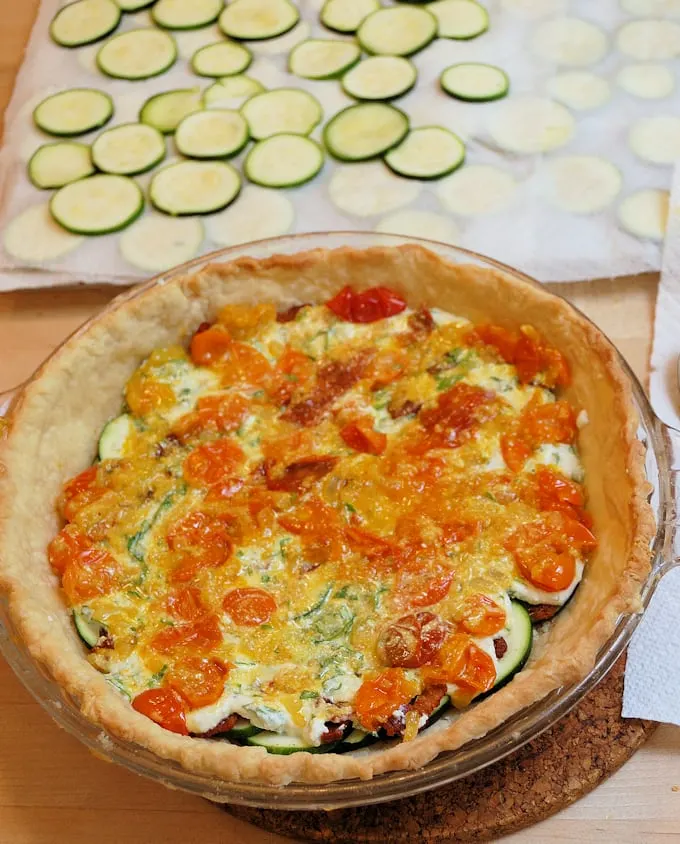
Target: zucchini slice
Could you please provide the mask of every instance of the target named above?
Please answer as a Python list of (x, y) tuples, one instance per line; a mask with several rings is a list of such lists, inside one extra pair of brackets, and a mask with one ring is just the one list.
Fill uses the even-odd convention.
[(188, 217), (173, 218), (162, 215), (153, 214), (144, 216), (130, 226), (122, 235), (119, 242), (120, 254), (131, 265), (148, 272), (161, 272), (191, 259), (197, 255), (204, 238), (204, 231), (202, 223), (199, 219)]
[(575, 129), (575, 120), (569, 111), (562, 105), (547, 98), (526, 95), (509, 99), (499, 105), (490, 120), (488, 128), (492, 138), (501, 149), (516, 153), (530, 154), (549, 151), (565, 144), (571, 139)]
[(465, 158), (465, 145), (457, 135), (442, 127), (430, 126), (411, 130), (401, 143), (389, 151), (385, 156), (385, 162), (395, 173), (409, 178), (430, 179), (440, 178), (460, 167)]
[(316, 176), (323, 166), (324, 154), (318, 143), (304, 136), (293, 134), (277, 134), (257, 143), (247, 155), (244, 165), (244, 172), (249, 180), (264, 187), (280, 188), (297, 186), (306, 183)]
[(622, 54), (639, 61), (663, 61), (680, 57), (680, 24), (669, 20), (649, 19), (647, 20), (632, 20), (622, 26), (618, 31), (616, 41), (616, 47)]
[(211, 44), (201, 48), (195, 52), (191, 60), (191, 66), (196, 75), (208, 77), (226, 77), (243, 73), (250, 65), (253, 58), (252, 53), (244, 46), (238, 43), (224, 41)]
[(392, 212), (415, 201), (422, 190), (422, 183), (398, 177), (380, 161), (370, 161), (335, 168), (328, 185), (328, 193), (333, 205), (343, 213), (364, 218)]
[(360, 45), (367, 52), (378, 55), (408, 56), (422, 49), (436, 37), (438, 25), (436, 17), (424, 8), (412, 6), (400, 5), (393, 7), (380, 9), (364, 19), (357, 31), (357, 37)]
[(289, 55), (288, 68), (291, 73), (302, 78), (323, 80), (338, 77), (358, 62), (362, 53), (357, 44), (347, 41), (320, 39), (309, 39), (296, 46)]
[(163, 134), (170, 134), (174, 132), (181, 121), (188, 115), (201, 110), (201, 91), (197, 88), (190, 89), (177, 89), (160, 93), (149, 98), (141, 108), (139, 116), (140, 121), (153, 127)]
[(326, 0), (321, 10), (320, 17), (321, 23), (329, 29), (342, 33), (352, 33), (356, 32), (363, 20), (370, 14), (380, 9), (380, 0)]
[(97, 89), (77, 88), (63, 91), (50, 96), (39, 103), (34, 110), (33, 119), (38, 128), (51, 135), (68, 137), (83, 134), (103, 126), (110, 120), (114, 112), (113, 101), (109, 95)]
[(496, 679), (494, 685), (495, 690), (508, 682), (525, 664), (530, 654), (533, 640), (533, 627), (527, 610), (518, 601), (512, 601), (507, 631), (502, 635), (507, 645), (507, 649), (504, 655), (498, 659)]
[(573, 155), (551, 158), (545, 162), (546, 169), (544, 182), (546, 199), (554, 206), (570, 213), (582, 215), (598, 213), (612, 204), (622, 189), (623, 185), (623, 178), (617, 167), (605, 158), (587, 155)]
[(151, 9), (151, 17), (156, 24), (164, 29), (181, 30), (195, 29), (206, 26), (216, 21), (223, 8), (223, 0), (158, 0)]
[(90, 235), (99, 235), (114, 232), (124, 228), (140, 215), (144, 207), (144, 198), (138, 185), (131, 179), (125, 176), (105, 174), (97, 174), (72, 183), (62, 188), (55, 194), (50, 202), (50, 211), (57, 222), (69, 231), (79, 234)]
[(335, 753), (344, 753), (360, 749), (374, 743), (379, 740), (379, 736), (373, 733), (367, 732), (359, 728), (355, 728), (350, 731), (348, 735), (340, 741), (334, 749)]
[(90, 648), (94, 648), (100, 639), (108, 635), (106, 627), (100, 622), (93, 618), (89, 609), (85, 608), (73, 611), (74, 624), (79, 635), (83, 642)]
[(617, 214), (619, 222), (623, 229), (635, 237), (656, 241), (663, 241), (665, 234), (669, 214), (670, 196), (668, 191), (653, 189), (643, 189), (630, 194), (619, 205)]
[(625, 65), (618, 73), (616, 79), (618, 85), (629, 94), (642, 99), (661, 99), (670, 96), (675, 88), (675, 78), (671, 70), (664, 65), (651, 63)]
[(177, 127), (175, 135), (175, 143), (178, 151), (186, 157), (200, 159), (225, 158), (234, 156), (243, 149), (249, 138), (248, 124), (239, 111), (211, 109), (188, 115)]
[(546, 89), (550, 96), (572, 109), (577, 111), (590, 110), (600, 107), (611, 98), (611, 86), (607, 79), (587, 71), (580, 71), (576, 70), (559, 73), (547, 81)]
[(177, 58), (177, 49), (175, 41), (169, 33), (158, 29), (146, 28), (133, 30), (119, 34), (108, 40), (99, 50), (96, 57), (97, 65), (102, 72), (110, 77), (131, 80), (142, 80), (162, 74), (173, 65)]
[(59, 141), (40, 146), (33, 155), (27, 165), (29, 177), (34, 186), (40, 189), (50, 189), (59, 188), (69, 183), (91, 175), (95, 170), (92, 160), (89, 147), (85, 144), (72, 141)]
[(206, 226), (208, 237), (216, 244), (222, 246), (231, 246), (286, 234), (291, 229), (295, 219), (295, 213), (293, 205), (286, 195), (279, 191), (266, 189), (253, 185), (247, 185), (239, 196), (238, 203), (207, 219)]
[(487, 10), (479, 3), (474, 0), (436, 0), (436, 2), (430, 3), (427, 7), (437, 20), (438, 26), (437, 33), (439, 37), (460, 40), (469, 40), (479, 36), (489, 28), (489, 16)]
[(123, 12), (134, 13), (149, 8), (157, 0), (116, 0), (116, 3)]
[(241, 111), (248, 124), (251, 136), (258, 141), (280, 133), (308, 135), (321, 120), (323, 116), (321, 105), (312, 95), (305, 91), (291, 88), (280, 88), (253, 96), (242, 106)]
[(337, 159), (348, 161), (360, 161), (374, 158), (381, 155), (401, 142), (408, 132), (409, 126), (408, 117), (401, 111), (386, 103), (363, 103), (346, 108), (338, 113), (324, 128), (324, 142), (330, 153)]
[(341, 84), (345, 92), (356, 99), (371, 101), (384, 101), (396, 98), (406, 93), (414, 87), (417, 79), (417, 70), (410, 60), (397, 56), (374, 56), (362, 61), (351, 69), (343, 76)]
[(98, 447), (98, 455), (100, 460), (115, 459), (120, 459), (123, 455), (126, 441), (131, 432), (134, 430), (134, 424), (129, 414), (123, 414), (109, 421), (104, 427), (100, 436)]
[(116, 126), (100, 134), (92, 144), (92, 160), (98, 169), (106, 173), (122, 175), (133, 175), (143, 173), (155, 167), (166, 155), (165, 139), (158, 129), (144, 123), (131, 123)]
[(149, 196), (152, 203), (159, 211), (174, 216), (212, 213), (226, 207), (237, 197), (241, 187), (241, 179), (237, 171), (230, 165), (224, 162), (183, 161), (163, 168), (152, 179), (149, 190)]
[(222, 103), (251, 97), (265, 90), (264, 86), (258, 81), (246, 75), (238, 75), (220, 79), (207, 88), (203, 94), (203, 104), (206, 108), (218, 106)]
[(221, 735), (225, 738), (239, 742), (242, 742), (262, 732), (260, 728), (254, 726), (249, 720), (239, 717), (234, 726), (228, 731)]
[(594, 24), (576, 17), (557, 17), (540, 24), (536, 27), (530, 46), (534, 55), (553, 66), (558, 65), (577, 67), (585, 67), (599, 62), (607, 53), (609, 45), (607, 36), (599, 27)]
[(446, 211), (468, 217), (499, 212), (505, 209), (512, 202), (517, 190), (517, 182), (511, 174), (492, 165), (478, 164), (471, 164), (453, 173), (437, 186), (437, 194)]
[(296, 25), (300, 17), (298, 9), (288, 0), (235, 0), (224, 9), (219, 18), (219, 26), (226, 35), (238, 40), (261, 40), (273, 38), (287, 32)]
[(278, 755), (289, 755), (293, 753), (304, 751), (311, 753), (321, 753), (334, 752), (340, 742), (333, 742), (316, 746), (308, 743), (297, 737), (266, 731), (262, 731), (257, 734), (246, 739), (247, 743), (252, 746), (261, 747), (265, 748), (267, 752)]
[(93, 43), (105, 37), (115, 30), (121, 19), (122, 13), (118, 5), (112, 0), (77, 0), (60, 9), (52, 19), (49, 29), (51, 38), (59, 45), (71, 48)]
[(83, 238), (66, 231), (55, 221), (50, 212), (48, 203), (42, 203), (28, 207), (12, 220), (5, 228), (3, 235), (3, 245), (7, 253), (18, 260), (30, 266), (39, 266), (48, 261), (57, 259), (72, 251), (83, 243)]
[(636, 156), (643, 161), (658, 165), (671, 165), (680, 155), (680, 117), (669, 114), (657, 114), (652, 116), (638, 118), (632, 125), (629, 131), (628, 142), (631, 149)]
[(440, 84), (443, 90), (451, 96), (460, 100), (471, 102), (486, 102), (496, 100), (506, 96), (509, 90), (509, 79), (506, 73), (496, 66), (479, 63), (460, 63), (447, 68), (441, 73)]

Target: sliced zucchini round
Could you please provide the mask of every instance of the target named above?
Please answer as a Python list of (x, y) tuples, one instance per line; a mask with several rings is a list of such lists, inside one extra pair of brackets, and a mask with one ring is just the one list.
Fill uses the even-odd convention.
[(100, 134), (92, 144), (92, 159), (98, 169), (106, 173), (122, 175), (133, 175), (143, 173), (155, 167), (166, 155), (165, 138), (155, 127), (141, 123), (131, 123), (116, 126)]
[(328, 194), (332, 204), (343, 213), (364, 218), (392, 212), (415, 201), (422, 190), (422, 184), (418, 181), (399, 178), (379, 160), (338, 167), (334, 171), (328, 185)]
[(628, 93), (642, 99), (658, 99), (665, 98), (671, 95), (675, 88), (675, 76), (669, 68), (661, 64), (649, 63), (642, 63), (623, 66), (617, 75), (616, 80), (619, 86)]
[(96, 57), (97, 65), (102, 72), (110, 77), (131, 80), (147, 79), (161, 74), (171, 67), (177, 59), (177, 49), (175, 41), (169, 33), (158, 29), (144, 28), (121, 33), (108, 40), (99, 50)]
[(237, 196), (241, 187), (241, 179), (237, 171), (230, 165), (224, 162), (183, 161), (165, 167), (154, 176), (150, 184), (149, 195), (151, 202), (159, 211), (174, 216), (212, 213), (228, 206)]
[(124, 12), (132, 13), (144, 10), (152, 5), (157, 0), (115, 0), (120, 9)]
[(203, 104), (205, 108), (217, 106), (221, 103), (251, 97), (265, 90), (264, 86), (258, 81), (246, 75), (237, 75), (220, 79), (206, 89), (203, 94)]
[(134, 424), (132, 418), (129, 414), (123, 414), (109, 421), (104, 427), (100, 436), (98, 446), (98, 455), (100, 460), (118, 459), (123, 456), (125, 448), (125, 443), (131, 433), (134, 429)]
[(74, 610), (73, 615), (75, 628), (82, 641), (90, 648), (94, 648), (102, 637), (108, 636), (108, 632), (105, 626), (100, 622), (93, 618), (90, 611), (83, 608)]
[(502, 633), (507, 645), (507, 649), (504, 655), (498, 659), (496, 678), (494, 685), (495, 690), (508, 682), (525, 664), (530, 654), (533, 640), (533, 629), (530, 617), (524, 606), (516, 601), (511, 601), (511, 608), (507, 622), (507, 631)]
[(443, 90), (451, 96), (460, 100), (471, 102), (486, 102), (499, 99), (507, 95), (509, 88), (509, 79), (506, 73), (496, 66), (478, 63), (461, 63), (446, 68), (441, 74), (440, 83)]
[(265, 187), (281, 188), (298, 186), (311, 180), (321, 170), (324, 160), (324, 154), (318, 143), (304, 136), (293, 134), (278, 134), (265, 139), (256, 144), (248, 154), (244, 164), (244, 172), (249, 180)]
[(467, 40), (477, 37), (486, 31), (489, 26), (489, 16), (487, 10), (479, 3), (474, 0), (436, 0), (436, 2), (430, 3), (427, 7), (437, 20), (438, 26), (437, 33), (439, 37), (460, 40)]
[(609, 45), (607, 35), (597, 26), (591, 22), (574, 17), (558, 17), (545, 21), (535, 28), (531, 43), (531, 50), (536, 56), (552, 66), (557, 65), (583, 67), (598, 63), (607, 53)]
[(224, 9), (219, 18), (219, 26), (226, 35), (238, 40), (261, 40), (273, 38), (287, 32), (296, 25), (300, 17), (298, 9), (288, 0), (235, 0)]
[(198, 75), (208, 77), (225, 77), (240, 74), (248, 68), (253, 58), (252, 53), (244, 46), (238, 43), (223, 41), (204, 46), (195, 52), (191, 60), (192, 69)]
[(575, 120), (571, 113), (562, 105), (547, 98), (527, 95), (508, 99), (500, 104), (492, 116), (488, 127), (490, 135), (499, 147), (510, 152), (529, 154), (549, 151), (565, 144), (571, 139), (575, 129)]
[(363, 103), (347, 108), (338, 113), (324, 128), (324, 143), (331, 154), (338, 159), (348, 161), (362, 161), (380, 156), (401, 142), (408, 132), (409, 126), (408, 117), (401, 111), (386, 103)]
[(248, 125), (244, 117), (237, 111), (212, 109), (188, 115), (178, 126), (175, 135), (175, 143), (178, 151), (189, 158), (206, 159), (231, 157), (241, 151), (249, 139)]
[(50, 210), (55, 220), (67, 230), (77, 234), (92, 235), (106, 234), (123, 229), (140, 215), (144, 206), (144, 198), (138, 185), (131, 179), (125, 176), (106, 174), (97, 174), (65, 186), (55, 194), (50, 202)]
[(151, 10), (151, 17), (157, 25), (166, 29), (179, 30), (195, 29), (206, 26), (216, 21), (223, 8), (223, 0), (157, 0)]
[[(158, 214), (150, 214), (142, 217), (130, 226), (120, 237), (119, 246), (121, 254), (128, 263), (147, 272), (161, 272), (191, 259), (197, 255), (204, 238), (204, 229), (201, 220), (191, 217), (170, 217)], [(118, 421), (113, 420), (110, 426)]]
[(393, 99), (404, 94), (413, 88), (417, 79), (417, 72), (415, 66), (408, 59), (397, 56), (374, 56), (360, 62), (352, 68), (343, 76), (341, 84), (345, 92), (356, 99), (372, 101), (384, 101)]
[(223, 734), (224, 738), (241, 742), (256, 735), (263, 731), (259, 728), (254, 726), (249, 720), (239, 717), (235, 724), (230, 730)]
[(334, 753), (344, 753), (360, 749), (374, 743), (379, 740), (379, 737), (373, 733), (367, 732), (359, 728), (355, 728), (350, 731), (348, 735), (340, 741), (334, 749)]
[(33, 113), (34, 122), (38, 128), (49, 134), (57, 136), (76, 136), (101, 127), (110, 120), (114, 112), (113, 102), (110, 96), (101, 91), (94, 89), (81, 88), (66, 90), (50, 96), (38, 104)]
[(121, 10), (113, 0), (77, 0), (61, 8), (52, 19), (49, 30), (51, 38), (59, 45), (71, 48), (93, 43), (105, 37), (115, 30), (119, 23), (122, 15)]
[(280, 133), (308, 135), (323, 118), (323, 112), (318, 100), (306, 91), (289, 88), (281, 88), (255, 95), (243, 105), (241, 111), (248, 124), (251, 136), (255, 139), (260, 140)]
[(329, 29), (342, 33), (351, 33), (356, 32), (363, 20), (370, 14), (380, 9), (380, 0), (326, 0), (320, 14), (320, 22)]
[(296, 46), (289, 55), (288, 68), (291, 73), (302, 78), (313, 79), (330, 79), (340, 76), (359, 61), (361, 55), (361, 51), (358, 45), (349, 41), (321, 39), (309, 39)]
[(617, 213), (618, 220), (623, 229), (635, 237), (659, 242), (664, 240), (669, 215), (670, 203), (670, 192), (657, 189), (641, 189), (630, 194), (620, 202)]
[(163, 134), (170, 134), (174, 132), (181, 121), (188, 115), (201, 110), (201, 91), (197, 88), (190, 89), (178, 89), (165, 92), (150, 97), (141, 108), (139, 116), (140, 121), (155, 128)]
[(380, 9), (366, 17), (357, 31), (357, 37), (360, 45), (367, 52), (378, 55), (408, 56), (422, 49), (436, 37), (438, 25), (436, 17), (424, 8), (413, 6), (400, 5), (393, 7)]
[(385, 156), (385, 162), (395, 173), (409, 178), (430, 179), (440, 178), (460, 167), (465, 158), (465, 145), (457, 135), (442, 127), (430, 126), (411, 130), (401, 143), (389, 151)]
[(18, 260), (30, 266), (39, 266), (46, 262), (62, 257), (82, 244), (84, 239), (65, 230), (56, 222), (50, 212), (48, 203), (41, 203), (29, 207), (23, 211), (5, 227), (3, 235), (3, 246), (7, 253)]
[(293, 753), (304, 751), (311, 753), (321, 753), (334, 752), (339, 742), (333, 742), (316, 746), (308, 743), (297, 737), (267, 731), (263, 731), (255, 735), (247, 738), (247, 743), (252, 746), (261, 747), (265, 748), (269, 753), (279, 755), (289, 755)]
[(248, 185), (242, 190), (237, 203), (206, 220), (206, 227), (208, 236), (212, 242), (220, 246), (230, 246), (282, 235), (290, 231), (295, 219), (295, 210), (290, 200), (283, 192), (264, 188), (254, 185)]
[(40, 146), (28, 162), (28, 176), (35, 187), (42, 189), (55, 189), (92, 174), (95, 170), (90, 153), (90, 147), (85, 144), (71, 141), (60, 141)]
[(632, 123), (629, 131), (628, 140), (629, 145), (634, 154), (643, 161), (658, 165), (670, 165), (680, 157), (680, 117), (670, 114), (657, 114), (653, 116), (639, 118)]

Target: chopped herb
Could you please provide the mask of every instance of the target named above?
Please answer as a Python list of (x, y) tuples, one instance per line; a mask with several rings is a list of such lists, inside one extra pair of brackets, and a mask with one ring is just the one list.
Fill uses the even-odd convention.
[(256, 399), (260, 399), (265, 397), (265, 391), (263, 390), (256, 390), (252, 395), (252, 397)]
[(498, 504), (497, 499), (494, 495), (494, 494), (489, 491), (485, 491), (483, 495), (488, 499)]
[(335, 593), (334, 598), (342, 599), (347, 597), (349, 590), (349, 585), (344, 585), (339, 591)]
[(450, 362), (456, 365), (467, 355), (467, 350), (461, 347), (457, 347), (446, 353), (445, 358)]
[(374, 596), (374, 606), (376, 611), (380, 608), (382, 595), (387, 592), (389, 592), (389, 587), (385, 585), (381, 585), (377, 590)]
[(557, 465), (560, 465), (561, 459), (561, 455), (556, 449), (553, 453), (553, 457), (554, 461)]
[(129, 700), (133, 699), (131, 695), (127, 690), (118, 676), (114, 675), (110, 675), (106, 677), (107, 681), (113, 686)]
[(265, 573), (261, 575), (261, 582), (264, 583), (269, 583), (271, 580), (271, 575)]
[(351, 513), (356, 513), (356, 509), (352, 504), (348, 502), (344, 502), (344, 505), (347, 510)]
[(152, 675), (149, 682), (149, 687), (152, 687), (160, 683), (164, 677), (168, 669), (168, 664), (162, 666), (162, 667), (159, 671)]
[(460, 375), (448, 375), (436, 379), (436, 387), (439, 392), (444, 391), (449, 389), (459, 381), (461, 380), (462, 376)]
[(261, 624), (259, 628), (260, 629), (270, 630), (273, 629), (273, 625), (269, 623), (264, 623), (266, 624)]
[(309, 690), (303, 690), (300, 694), (300, 699), (316, 699), (319, 697), (319, 693), (315, 691)]

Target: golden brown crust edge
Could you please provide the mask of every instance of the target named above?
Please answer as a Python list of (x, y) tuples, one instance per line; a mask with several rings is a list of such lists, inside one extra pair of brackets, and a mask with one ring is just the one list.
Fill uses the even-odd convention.
[[(381, 772), (422, 766), (442, 751), (454, 749), (498, 726), (514, 713), (560, 686), (585, 677), (621, 614), (638, 610), (640, 589), (650, 569), (650, 543), (656, 530), (644, 470), (644, 448), (635, 436), (638, 426), (629, 383), (612, 346), (594, 326), (545, 290), (498, 271), (451, 264), (420, 246), (390, 248), (319, 250), (258, 260), (249, 258), (207, 266), (204, 270), (143, 291), (137, 298), (121, 297), (121, 302), (68, 341), (42, 368), (10, 412), (8, 435), (0, 453), (0, 587), (8, 594), (11, 616), (32, 655), (79, 705), (85, 717), (116, 737), (133, 742), (192, 771), (228, 781), (250, 781), (282, 785), (291, 782), (323, 783), (346, 778), (368, 779)], [(187, 339), (193, 329), (229, 301), (271, 301), (283, 304), (322, 300), (348, 282), (360, 288), (384, 283), (406, 294), (411, 305), (428, 304), (481, 321), (491, 321), (512, 326), (532, 322), (571, 360), (575, 378), (567, 397), (587, 410), (591, 422), (582, 430), (581, 445), (588, 492), (600, 545), (572, 602), (554, 622), (529, 664), (512, 682), (440, 730), (427, 730), (415, 740), (361, 755), (270, 755), (263, 749), (177, 736), (164, 730), (134, 710), (85, 659), (46, 558), (45, 547), (58, 526), (53, 504), (63, 480), (86, 466), (94, 453), (97, 434), (106, 419), (118, 411), (123, 384), (144, 356), (158, 345)]]

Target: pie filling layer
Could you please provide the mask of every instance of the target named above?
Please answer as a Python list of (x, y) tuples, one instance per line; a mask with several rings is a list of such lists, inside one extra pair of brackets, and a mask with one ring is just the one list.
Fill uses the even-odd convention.
[(550, 618), (571, 597), (596, 542), (585, 506), (582, 469), (576, 445), (578, 428), (588, 420), (558, 394), (570, 380), (568, 362), (530, 325), (513, 332), (494, 325), (477, 325), (434, 308), (414, 310), (386, 287), (357, 293), (347, 287), (324, 305), (303, 305), (278, 314), (273, 305), (227, 305), (214, 324), (200, 326), (188, 347), (156, 349), (126, 383), (124, 412), (105, 426), (99, 442), (99, 460), (65, 485), (58, 505), (66, 524), (49, 546), (49, 557), (92, 663), (139, 711), (170, 731), (201, 736), (218, 735), (278, 752), (350, 750), (381, 736), (412, 738), (450, 704), (461, 710), (511, 677), (529, 655), (533, 624)]

